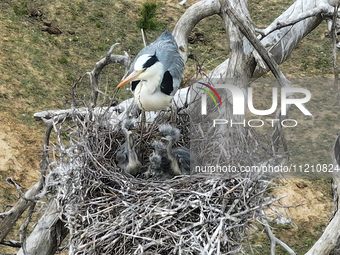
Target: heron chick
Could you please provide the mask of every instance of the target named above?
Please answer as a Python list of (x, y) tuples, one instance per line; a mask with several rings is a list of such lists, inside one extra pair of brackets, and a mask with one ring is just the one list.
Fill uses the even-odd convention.
[(148, 170), (142, 175), (147, 178), (153, 177), (170, 178), (174, 176), (171, 169), (171, 161), (169, 157), (168, 156), (166, 147), (164, 143), (158, 140), (154, 140), (152, 144), (152, 145), (154, 149), (153, 153), (149, 156), (149, 165)]
[(168, 159), (171, 162), (170, 167), (171, 172), (173, 175), (177, 175), (190, 174), (190, 152), (188, 148), (182, 147), (172, 148), (174, 143), (178, 141), (180, 137), (180, 130), (174, 127), (169, 124), (164, 124), (159, 127), (159, 131), (156, 136), (161, 138), (162, 140), (166, 140), (168, 143), (166, 147), (166, 155)]
[(126, 141), (125, 142), (118, 150), (116, 156), (117, 164), (125, 173), (129, 175), (136, 176), (139, 172), (142, 166), (141, 162), (139, 161), (138, 156), (135, 150), (134, 141), (132, 135), (131, 137), (132, 131), (135, 127), (135, 120), (131, 119), (127, 119), (122, 122), (121, 128), (125, 136)]

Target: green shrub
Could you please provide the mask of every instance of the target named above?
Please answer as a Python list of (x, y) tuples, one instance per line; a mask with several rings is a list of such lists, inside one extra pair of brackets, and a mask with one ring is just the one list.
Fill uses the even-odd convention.
[(140, 14), (141, 16), (137, 23), (137, 27), (141, 29), (148, 30), (154, 30), (160, 27), (161, 24), (157, 21), (156, 20), (156, 12), (158, 7), (155, 3), (151, 2), (145, 2), (143, 5), (143, 7)]
[(62, 64), (67, 64), (68, 62), (67, 58), (64, 56), (63, 56), (57, 60)]
[(70, 74), (72, 73), (67, 73), (66, 76), (68, 81), (72, 81), (73, 82), (74, 81), (74, 77)]
[(27, 13), (28, 12), (24, 9), (19, 9), (19, 7), (15, 5), (13, 8), (15, 14), (19, 16), (26, 15)]

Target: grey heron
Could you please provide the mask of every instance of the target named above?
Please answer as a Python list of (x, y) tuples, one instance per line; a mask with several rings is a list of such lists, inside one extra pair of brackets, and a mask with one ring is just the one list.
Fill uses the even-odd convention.
[(164, 163), (163, 169), (165, 167), (170, 168), (170, 173), (173, 175), (177, 175), (190, 174), (190, 152), (188, 148), (182, 147), (172, 148), (174, 143), (178, 141), (180, 137), (180, 130), (174, 127), (169, 124), (164, 124), (159, 127), (159, 131), (156, 136), (164, 140), (168, 141), (166, 148), (166, 156), (164, 150), (162, 146), (157, 144), (158, 148), (157, 149), (155, 145), (155, 152), (159, 154), (162, 158), (162, 163)]
[(121, 81), (117, 88), (121, 87), (130, 82), (131, 82), (131, 89), (134, 94), (134, 98), (136, 103), (141, 110), (148, 111), (156, 111), (165, 109), (171, 106), (173, 96), (179, 88), (182, 77), (184, 66), (184, 61), (180, 54), (178, 46), (174, 37), (169, 31), (165, 31), (158, 39), (140, 51), (132, 64), (130, 70), (131, 74)]
[(134, 148), (134, 141), (132, 137), (131, 138), (132, 131), (130, 131), (134, 128), (135, 124), (135, 121), (131, 119), (127, 119), (122, 122), (121, 128), (125, 136), (125, 143), (121, 146), (117, 152), (116, 157), (118, 167), (120, 167), (126, 174), (136, 176), (139, 172), (140, 168), (141, 170), (142, 165), (138, 158), (137, 154)]

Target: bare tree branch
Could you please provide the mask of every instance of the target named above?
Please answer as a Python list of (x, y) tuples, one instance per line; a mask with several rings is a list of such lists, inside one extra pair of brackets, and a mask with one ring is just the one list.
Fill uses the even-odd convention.
[(290, 26), (295, 24), (301, 21), (311, 17), (314, 17), (320, 14), (330, 14), (332, 13), (334, 9), (332, 6), (325, 4), (320, 4), (320, 5), (314, 8), (310, 9), (298, 14), (288, 18), (288, 19), (282, 21), (278, 20), (275, 21), (269, 26), (265, 29), (256, 29), (256, 32), (260, 33), (262, 36), (259, 38), (261, 39), (276, 30), (278, 30), (284, 27)]
[(39, 193), (43, 188), (45, 184), (45, 178), (49, 165), (49, 152), (48, 147), (50, 135), (53, 126), (49, 125), (46, 129), (44, 138), (43, 147), (43, 157), (40, 168), (41, 168), (40, 173), (41, 175), (39, 181), (25, 193), (23, 197), (21, 197), (15, 206), (14, 206), (7, 212), (5, 217), (1, 220), (0, 225), (0, 242), (2, 242), (12, 228), (16, 222), (20, 217), (27, 209), (33, 202), (35, 196), (39, 194)]
[(30, 204), (28, 214), (26, 218), (26, 219), (23, 224), (20, 228), (19, 230), (20, 240), (22, 248), (24, 255), (26, 255), (28, 254), (26, 246), (26, 236), (27, 228), (31, 220), (32, 215), (34, 210), (35, 204), (36, 203), (31, 203), (31, 206)]
[[(59, 217), (60, 217), (60, 213), (58, 209), (56, 200), (52, 199), (45, 213), (39, 220), (33, 231), (27, 239), (26, 244), (27, 254), (32, 255), (38, 255), (42, 254), (47, 255), (54, 255), (63, 240), (67, 236), (68, 231), (64, 224)], [(16, 255), (25, 255), (25, 251), (24, 251), (23, 246)]]
[(117, 44), (112, 45), (110, 49), (104, 58), (97, 62), (94, 69), (90, 72), (86, 73), (88, 74), (90, 78), (90, 82), (92, 90), (91, 99), (91, 106), (94, 107), (96, 106), (98, 94), (99, 93), (106, 94), (99, 90), (99, 76), (103, 68), (110, 64), (118, 63), (123, 65), (127, 68), (130, 66), (131, 60), (128, 54), (125, 51), (125, 55), (111, 55), (114, 49), (119, 43), (115, 43)]
[[(324, 231), (324, 232), (317, 242), (314, 245), (305, 255), (328, 255), (332, 251), (333, 251), (336, 246), (340, 244), (340, 230), (339, 232), (340, 220), (339, 200), (340, 194), (340, 178), (339, 171), (335, 170), (333, 176), (333, 184), (332, 184), (334, 200), (334, 210), (333, 217)], [(334, 167), (334, 169), (340, 169), (340, 136), (338, 136), (333, 147), (332, 159), (332, 163)], [(332, 254), (338, 254), (337, 252)]]
[[(270, 240), (271, 246), (271, 255), (275, 255), (275, 249), (276, 245), (280, 245), (282, 247), (291, 255), (295, 255), (296, 253), (286, 244), (280, 240), (276, 237), (275, 236), (272, 231), (266, 219), (262, 218), (264, 219), (261, 219), (261, 222), (264, 227), (267, 234)], [(264, 216), (264, 211), (263, 214)]]
[(221, 10), (219, 0), (202, 0), (193, 5), (189, 7), (176, 24), (176, 25), (172, 33), (176, 40), (182, 57), (186, 63), (188, 54), (187, 49), (188, 38), (192, 30), (201, 19), (211, 16), (215, 14), (220, 14)]
[(0, 243), (2, 245), (3, 245), (15, 248), (21, 248), (21, 243), (13, 240), (5, 240)]
[(340, 107), (339, 83), (339, 72), (337, 60), (337, 29), (336, 24), (337, 26), (338, 11), (339, 5), (337, 5), (335, 9), (334, 7), (334, 11), (332, 20), (332, 24), (331, 33), (333, 44), (333, 59), (334, 79), (334, 89), (336, 93), (337, 101)]

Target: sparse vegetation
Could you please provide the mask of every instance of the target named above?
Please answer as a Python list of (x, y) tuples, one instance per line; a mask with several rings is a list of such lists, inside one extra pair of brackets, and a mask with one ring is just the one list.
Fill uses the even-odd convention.
[(19, 16), (26, 15), (27, 13), (27, 2), (21, 2), (20, 5), (20, 7), (19, 7), (16, 5), (13, 6), (14, 13)]
[(57, 60), (59, 61), (59, 62), (63, 64), (67, 64), (68, 62), (67, 58), (64, 56), (63, 56)]
[(141, 14), (141, 18), (138, 20), (137, 25), (138, 28), (146, 30), (155, 30), (161, 27), (161, 23), (156, 19), (156, 13), (158, 6), (156, 3), (152, 2), (145, 2), (140, 13)]

